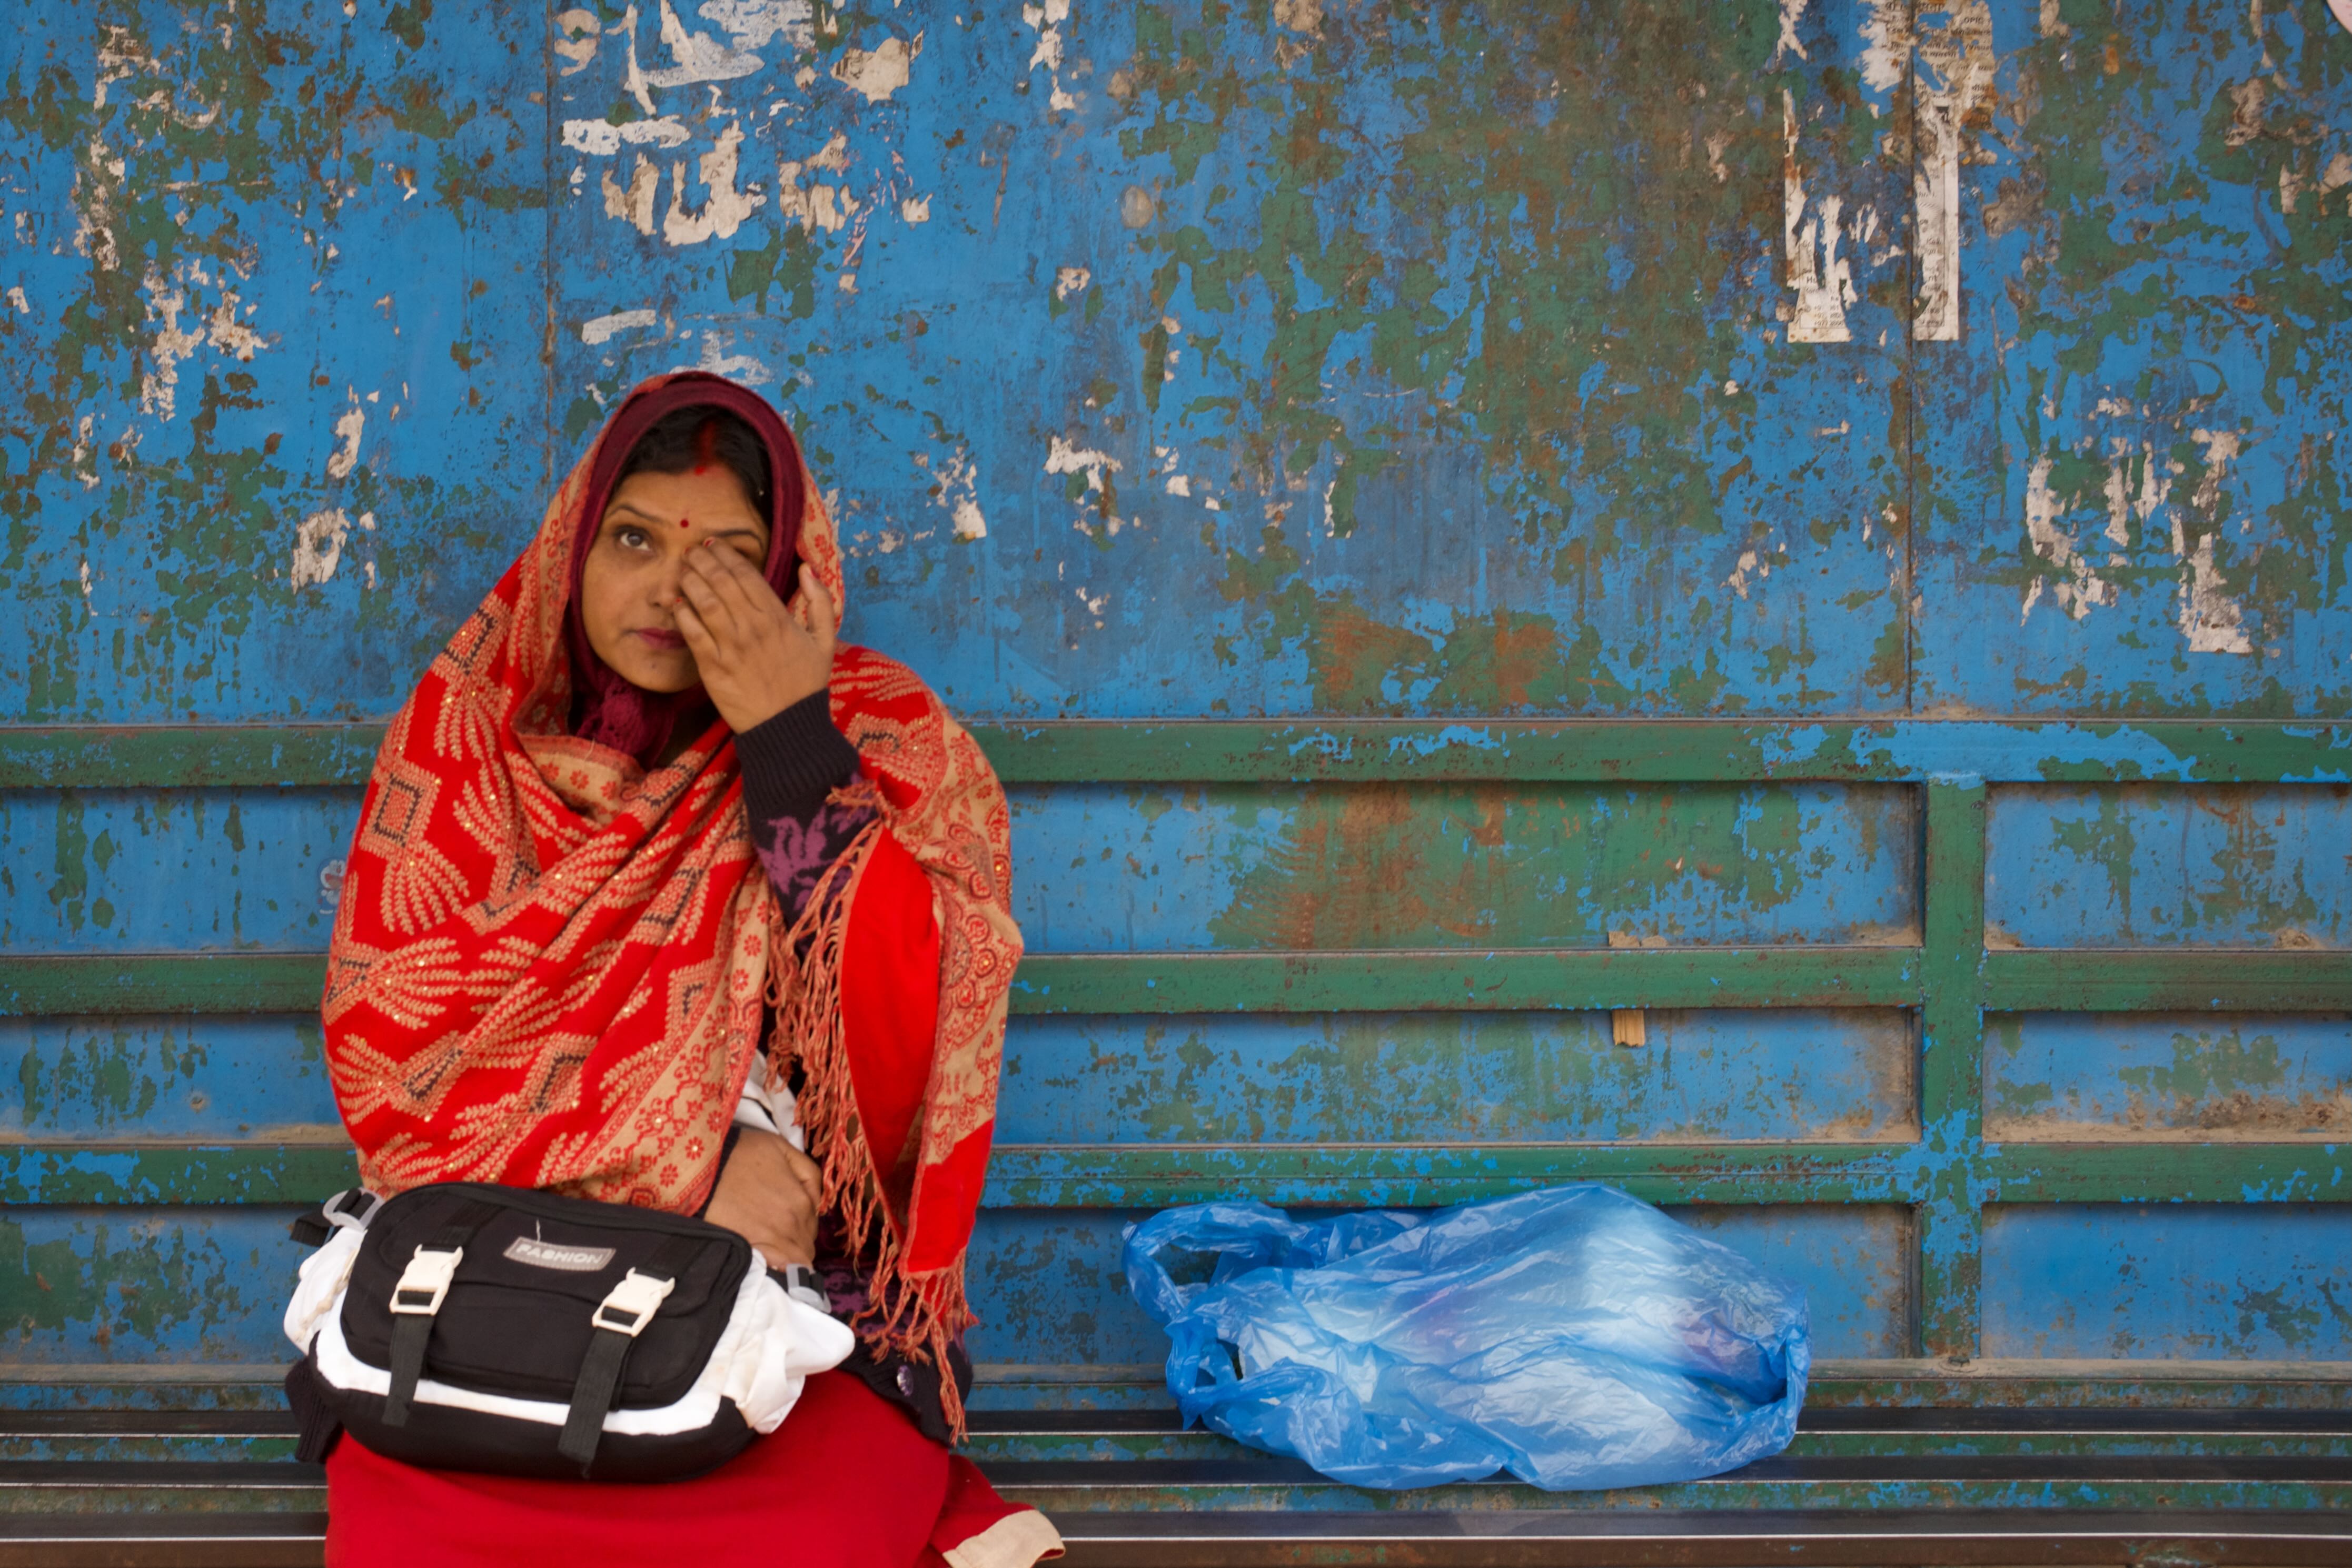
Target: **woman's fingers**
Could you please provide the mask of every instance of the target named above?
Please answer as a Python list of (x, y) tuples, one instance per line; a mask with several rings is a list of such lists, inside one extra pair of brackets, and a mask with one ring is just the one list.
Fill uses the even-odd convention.
[(790, 605), (779, 598), (764, 575), (730, 548), (698, 545), (689, 550), (680, 573), (677, 611), (682, 629), (689, 613), (698, 616), (704, 642), (690, 641), (708, 695), (730, 727), (742, 733), (827, 684), (834, 653), (833, 630), (838, 617), (832, 598), (808, 576), (810, 613), (803, 613), (799, 595)]
[(674, 616), (690, 651), (694, 653), (698, 662), (715, 655), (719, 652), (717, 642), (706, 623), (691, 604), (681, 600), (673, 609)]
[(709, 542), (689, 552), (688, 564), (738, 615), (749, 619), (762, 597), (772, 600), (775, 597), (762, 577), (756, 574), (735, 550), (716, 542)]
[(813, 567), (803, 563), (799, 570), (799, 592), (793, 603), (796, 620), (824, 653), (829, 663), (836, 639), (840, 619), (839, 607)]
[(819, 1203), (803, 1186), (798, 1162), (807, 1162), (777, 1134), (746, 1130), (722, 1168), (704, 1218), (743, 1236), (771, 1262), (779, 1265), (813, 1262)]
[(807, 1195), (812, 1205), (822, 1208), (823, 1171), (821, 1167), (810, 1157), (787, 1144), (782, 1152), (794, 1177)]
[(691, 557), (680, 575), (678, 610), (690, 609), (699, 616), (716, 644), (723, 646), (730, 645), (740, 634), (732, 609), (716, 587), (697, 568)]
[(705, 545), (689, 551), (681, 580), (681, 587), (698, 587), (704, 591), (714, 606), (723, 606), (730, 618), (746, 626), (751, 625), (751, 602), (720, 557), (732, 552)]
[(688, 571), (724, 605), (737, 632), (746, 638), (757, 637), (762, 631), (778, 628), (789, 619), (783, 605), (763, 576), (753, 570), (739, 553), (723, 546), (701, 546), (689, 552)]
[(805, 613), (803, 624), (813, 634), (824, 637), (830, 637), (837, 632), (840, 617), (838, 606), (813, 566), (803, 563), (798, 572), (800, 594), (796, 602)]

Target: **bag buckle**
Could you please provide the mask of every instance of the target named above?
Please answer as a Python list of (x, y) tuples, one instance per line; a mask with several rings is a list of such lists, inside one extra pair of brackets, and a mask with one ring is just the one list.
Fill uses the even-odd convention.
[(819, 1311), (831, 1314), (832, 1308), (828, 1294), (824, 1291), (814, 1268), (800, 1264), (787, 1264), (782, 1270), (783, 1284), (787, 1295)]
[(332, 1227), (365, 1230), (385, 1200), (364, 1188), (352, 1188), (339, 1192), (320, 1205), (321, 1217)]
[(429, 1250), (422, 1245), (416, 1247), (394, 1292), (390, 1309), (393, 1313), (429, 1316), (436, 1315), (450, 1287), (454, 1273), (464, 1256), (463, 1247), (446, 1250)]
[(661, 1304), (675, 1289), (675, 1280), (643, 1274), (632, 1268), (599, 1304), (592, 1317), (593, 1327), (617, 1331), (632, 1339), (637, 1337)]

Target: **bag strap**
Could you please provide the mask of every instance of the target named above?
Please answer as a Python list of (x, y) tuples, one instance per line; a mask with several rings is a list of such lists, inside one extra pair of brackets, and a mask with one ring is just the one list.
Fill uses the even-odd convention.
[(390, 1383), (383, 1416), (384, 1425), (399, 1428), (408, 1423), (414, 1394), (424, 1371), (425, 1351), (435, 1319), (445, 1299), (467, 1241), (499, 1211), (495, 1205), (473, 1198), (459, 1205), (448, 1224), (416, 1247), (388, 1305), (393, 1317), (390, 1353)]
[(289, 1224), (289, 1236), (298, 1242), (314, 1248), (323, 1245), (337, 1228), (365, 1229), (383, 1200), (363, 1188), (350, 1188), (336, 1194), (313, 1211), (303, 1214)]
[(676, 1280), (706, 1238), (676, 1234), (663, 1240), (643, 1271), (632, 1268), (592, 1313), (593, 1332), (577, 1380), (557, 1447), (559, 1455), (580, 1465), (585, 1479), (599, 1445), (603, 1424), (611, 1408), (629, 1349), (675, 1287)]

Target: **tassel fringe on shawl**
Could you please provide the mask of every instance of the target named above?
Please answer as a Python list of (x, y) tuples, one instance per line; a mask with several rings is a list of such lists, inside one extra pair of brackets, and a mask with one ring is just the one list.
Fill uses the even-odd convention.
[[(961, 1394), (946, 1360), (949, 1347), (974, 1321), (965, 1300), (961, 1265), (920, 1279), (908, 1279), (895, 1228), (888, 1221), (880, 1181), (857, 1120), (845, 1026), (843, 961), (852, 893), (883, 832), (879, 821), (869, 826), (823, 876), (792, 930), (777, 939), (771, 951), (770, 1001), (776, 1021), (773, 1067), (787, 1074), (796, 1059), (805, 1075), (796, 1110), (812, 1149), (841, 1152), (824, 1161), (822, 1205), (843, 1224), (847, 1256), (874, 1268), (866, 1307), (851, 1321), (862, 1336), (938, 1368), (943, 1412), (951, 1433), (961, 1439), (966, 1427)], [(832, 799), (841, 805), (873, 804), (877, 796), (870, 788), (835, 792)]]

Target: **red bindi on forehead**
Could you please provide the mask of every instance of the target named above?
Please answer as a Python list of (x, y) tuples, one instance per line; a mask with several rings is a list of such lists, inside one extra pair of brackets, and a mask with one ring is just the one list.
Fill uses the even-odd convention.
[(691, 526), (691, 519), (681, 515), (678, 525), (682, 531)]

